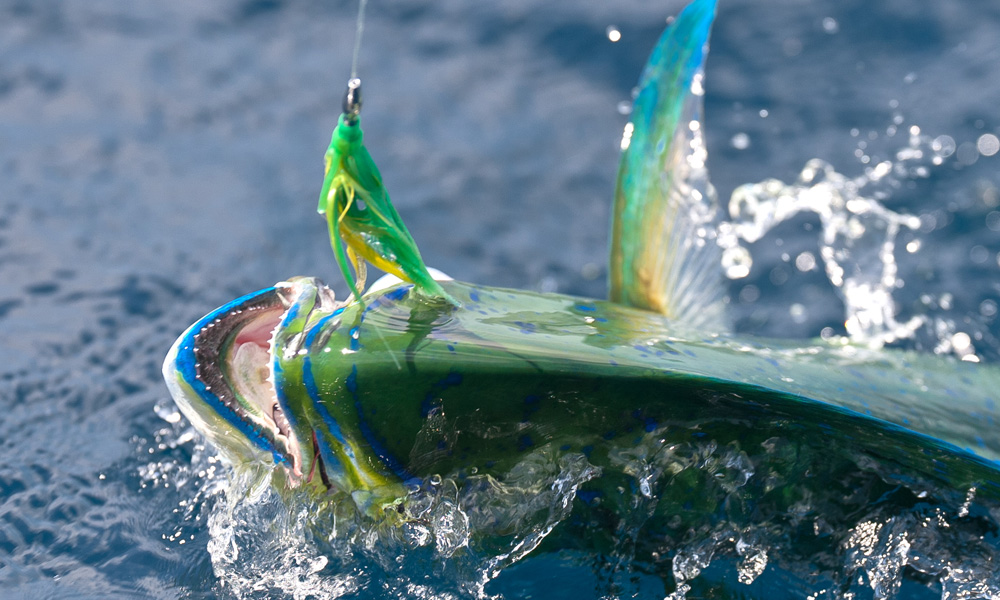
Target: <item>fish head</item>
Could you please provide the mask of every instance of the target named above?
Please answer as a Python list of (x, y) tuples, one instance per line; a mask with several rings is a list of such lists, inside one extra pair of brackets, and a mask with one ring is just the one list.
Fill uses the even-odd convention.
[(391, 482), (382, 477), (367, 455), (337, 444), (350, 442), (329, 433), (331, 425), (314, 402), (315, 396), (297, 369), (307, 357), (304, 350), (318, 331), (336, 331), (345, 303), (337, 303), (333, 291), (316, 279), (302, 277), (286, 281), (237, 299), (209, 313), (184, 332), (173, 345), (164, 361), (163, 374), (172, 396), (183, 415), (237, 468), (244, 465), (274, 465), (276, 486), (323, 491), (342, 491), (360, 497)]

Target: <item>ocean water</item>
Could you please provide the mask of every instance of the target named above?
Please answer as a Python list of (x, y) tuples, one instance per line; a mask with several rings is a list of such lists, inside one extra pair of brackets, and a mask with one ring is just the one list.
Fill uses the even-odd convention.
[[(290, 515), (232, 511), (224, 469), (173, 409), (158, 370), (169, 344), (190, 322), (234, 297), (297, 274), (319, 275), (344, 295), (315, 204), (326, 147), (351, 65), (355, 3), (251, 1), (145, 3), (0, 0), (0, 507), (0, 596), (13, 598), (464, 597), (477, 591), (434, 582), (452, 576), (439, 563), (379, 580), (364, 563), (337, 556), (342, 573), (296, 555), (257, 564), (241, 543), (261, 544), (267, 536), (246, 536)], [(711, 177), (724, 203), (742, 185), (774, 178), (791, 186), (811, 159), (819, 159), (892, 214), (902, 215), (887, 255), (883, 236), (838, 257), (840, 280), (824, 258), (824, 219), (808, 209), (739, 236), (740, 259), (729, 266), (732, 315), (738, 332), (784, 338), (847, 335), (851, 315), (891, 314), (891, 328), (860, 319), (856, 336), (897, 338), (891, 344), (996, 364), (1000, 359), (1000, 157), (1000, 5), (979, 0), (853, 2), (721, 0), (706, 73), (705, 122)], [(429, 263), (464, 281), (603, 297), (609, 212), (624, 113), (647, 53), (680, 2), (502, 2), (370, 2), (360, 66), (365, 88), (365, 137), (397, 206)], [(639, 570), (609, 585), (587, 558), (546, 555), (515, 563), (480, 591), (509, 598), (663, 597), (662, 583)], [(954, 593), (930, 583), (894, 591), (901, 597), (987, 597), (972, 585)], [(868, 587), (853, 590), (787, 590), (789, 597), (879, 597)], [(875, 278), (877, 293), (849, 294), (849, 283)], [(789, 193), (809, 200), (805, 183)], [(733, 223), (750, 223), (744, 210)]]

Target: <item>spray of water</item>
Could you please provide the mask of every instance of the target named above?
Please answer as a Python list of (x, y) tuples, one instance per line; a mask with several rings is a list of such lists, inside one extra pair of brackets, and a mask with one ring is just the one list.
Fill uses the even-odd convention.
[[(902, 231), (911, 232), (915, 238), (906, 245), (906, 252), (916, 252), (922, 246), (919, 236), (924, 224), (920, 216), (892, 211), (882, 203), (907, 182), (929, 177), (934, 169), (945, 164), (956, 151), (956, 143), (948, 136), (930, 137), (914, 126), (909, 129), (908, 143), (896, 152), (894, 158), (872, 164), (871, 157), (862, 151), (859, 157), (866, 166), (862, 175), (849, 177), (838, 172), (828, 163), (819, 159), (809, 160), (796, 180), (789, 184), (773, 179), (740, 186), (733, 192), (729, 205), (730, 219), (720, 224), (717, 239), (723, 250), (722, 265), (727, 278), (738, 279), (748, 276), (754, 263), (749, 246), (766, 237), (776, 226), (802, 213), (812, 213), (820, 219), (819, 244), (821, 262), (827, 278), (845, 305), (844, 324), (848, 342), (876, 348), (917, 337), (919, 333), (934, 340), (930, 345), (936, 353), (951, 353), (965, 360), (978, 361), (979, 357), (969, 334), (957, 330), (956, 321), (919, 314), (900, 321), (893, 294), (905, 284), (899, 274), (897, 259), (897, 241)], [(795, 261), (800, 270), (812, 270), (815, 259), (812, 254), (804, 254)], [(892, 128), (903, 121), (898, 116)]]
[[(348, 496), (327, 498), (321, 503), (293, 495), (284, 498), (269, 484), (273, 466), (260, 464), (224, 469), (165, 402), (156, 409), (167, 424), (156, 436), (154, 452), (188, 449), (196, 456), (189, 464), (156, 459), (143, 469), (143, 485), (189, 487), (194, 497), (181, 501), (178, 532), (164, 533), (166, 544), (183, 543), (182, 528), (205, 529), (219, 598), (354, 598), (499, 599), (489, 584), (572, 520), (574, 505), (612, 503), (628, 510), (611, 509), (618, 517), (607, 532), (588, 529), (607, 542), (597, 584), (602, 598), (648, 597), (636, 594), (636, 566), (661, 578), (668, 598), (679, 600), (713, 595), (704, 582), (721, 574), (742, 586), (785, 586), (782, 572), (800, 573), (800, 598), (896, 598), (914, 578), (935, 582), (944, 599), (1000, 596), (999, 556), (987, 531), (1000, 519), (1000, 508), (977, 497), (977, 489), (956, 490), (919, 477), (896, 477), (893, 468), (860, 452), (830, 453), (829, 442), (776, 436), (754, 443), (703, 436), (671, 441), (671, 426), (648, 431), (632, 446), (612, 450), (603, 469), (595, 468), (584, 455), (539, 447), (499, 479), (471, 473), (432, 476), (411, 483), (403, 508), (376, 520), (359, 513)], [(619, 498), (580, 495), (589, 480), (611, 476), (622, 480)], [(717, 507), (696, 518), (683, 504), (691, 501)], [(679, 487), (690, 490), (690, 500), (667, 491)], [(809, 480), (830, 481), (829, 489), (816, 489)], [(798, 472), (796, 465), (810, 465), (808, 476)]]

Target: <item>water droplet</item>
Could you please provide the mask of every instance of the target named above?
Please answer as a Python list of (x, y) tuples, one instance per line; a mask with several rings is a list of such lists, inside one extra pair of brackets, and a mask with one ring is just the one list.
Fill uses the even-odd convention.
[(703, 74), (699, 72), (692, 78), (691, 89), (691, 93), (696, 96), (704, 96), (703, 78)]
[(789, 309), (789, 313), (793, 321), (797, 324), (803, 324), (807, 319), (807, 312), (805, 306), (799, 303), (793, 303)]
[(931, 144), (931, 148), (935, 153), (937, 155), (946, 158), (954, 154), (956, 147), (955, 141), (951, 136), (943, 135), (934, 139)]
[(751, 284), (743, 287), (739, 294), (739, 299), (741, 303), (750, 304), (756, 302), (760, 296), (760, 289), (756, 286)]
[(807, 272), (813, 270), (816, 265), (816, 261), (815, 257), (811, 252), (805, 251), (798, 255), (795, 260), (796, 268), (803, 272)]
[(789, 274), (788, 270), (780, 266), (778, 266), (771, 270), (769, 275), (769, 279), (773, 285), (780, 286), (787, 282), (789, 278)]
[(958, 353), (963, 354), (971, 348), (971, 338), (966, 332), (957, 332), (952, 336), (951, 341), (953, 349)]
[(970, 251), (970, 258), (974, 264), (983, 264), (988, 260), (989, 256), (989, 252), (984, 246), (980, 245), (975, 245)]
[(154, 412), (162, 419), (168, 423), (174, 424), (180, 422), (181, 418), (181, 414), (172, 403), (168, 404), (164, 403), (165, 404), (158, 404), (154, 406)]
[(601, 275), (601, 266), (594, 262), (590, 262), (583, 265), (581, 269), (581, 276), (588, 281), (596, 280)]
[(752, 265), (752, 259), (749, 252), (741, 246), (736, 246), (731, 248), (727, 248), (723, 253), (722, 260), (722, 265), (725, 271), (726, 276), (731, 279), (738, 279), (746, 277), (749, 273)]
[(967, 166), (975, 163), (980, 156), (979, 150), (977, 149), (976, 145), (970, 142), (965, 142), (959, 146), (956, 153), (956, 157), (960, 163)]
[(613, 25), (609, 25), (606, 30), (606, 34), (609, 40), (614, 43), (620, 41), (622, 36), (620, 31)]
[(984, 156), (994, 156), (1000, 149), (1000, 139), (996, 136), (990, 133), (986, 133), (979, 137), (977, 141), (977, 150)]
[(750, 139), (747, 133), (740, 132), (736, 134), (731, 138), (730, 142), (733, 148), (739, 150), (743, 150), (747, 149), (750, 145)]
[(621, 150), (624, 151), (628, 149), (630, 144), (631, 139), (634, 129), (634, 124), (630, 122), (625, 125), (621, 142), (620, 147)]
[(834, 34), (838, 33), (839, 29), (839, 24), (835, 18), (829, 17), (825, 17), (822, 21), (822, 26), (824, 31), (829, 34)]
[(782, 47), (784, 54), (789, 57), (794, 57), (801, 53), (803, 48), (803, 44), (801, 40), (797, 38), (788, 38), (784, 40)]

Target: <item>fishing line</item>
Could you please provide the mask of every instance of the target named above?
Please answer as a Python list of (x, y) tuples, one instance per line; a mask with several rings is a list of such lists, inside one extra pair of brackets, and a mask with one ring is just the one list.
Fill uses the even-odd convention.
[(359, 8), (357, 20), (355, 44), (354, 48), (351, 73), (351, 79), (355, 79), (357, 76), (357, 68), (363, 30), (364, 30), (364, 18), (365, 8), (367, 4), (367, 0), (359, 0)]

